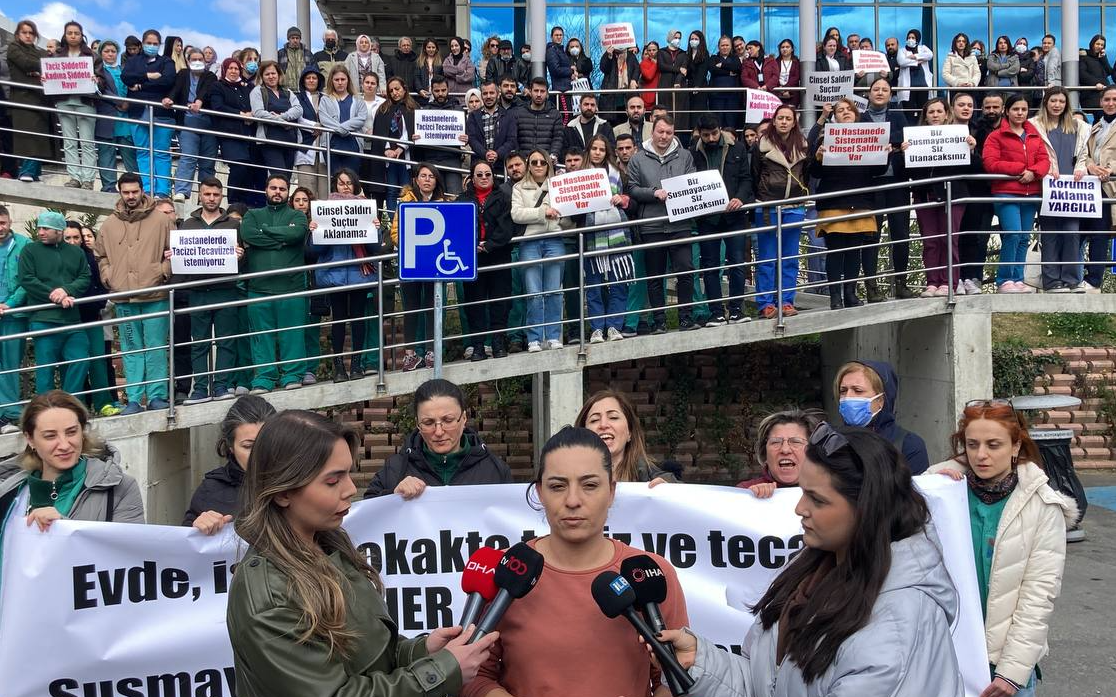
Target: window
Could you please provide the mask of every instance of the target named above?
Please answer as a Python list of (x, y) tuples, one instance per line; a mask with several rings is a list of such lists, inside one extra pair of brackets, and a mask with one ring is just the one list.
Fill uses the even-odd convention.
[[(988, 30), (988, 7), (951, 7), (945, 12), (937, 12), (937, 44), (932, 47), (935, 53), (935, 65), (940, 68), (950, 52), (954, 36), (959, 33), (965, 33), (969, 38), (970, 43), (977, 40), (982, 40), (987, 47), (989, 43)], [(943, 84), (939, 78), (939, 84)]]
[(492, 35), (497, 35), (502, 39), (507, 39), (516, 42), (514, 31), (516, 26), (515, 17), (516, 11), (511, 7), (476, 7), (471, 10), (470, 31), (470, 40), (474, 48), (474, 59), (479, 61), (480, 55), (479, 47), (483, 46), (485, 40)]
[(681, 48), (687, 50), (688, 33), (695, 29), (703, 29), (703, 12), (701, 6), (685, 7), (660, 7), (648, 6), (647, 11), (647, 31), (646, 40), (656, 40), (662, 48), (666, 46), (666, 36), (668, 31), (677, 30), (682, 33)]
[(803, 47), (798, 45), (798, 31), (799, 27), (797, 7), (778, 7), (766, 6), (763, 12), (763, 34), (762, 41), (766, 47), (777, 47), (778, 43), (788, 38), (795, 43), (798, 56), (812, 55), (815, 51), (813, 46)]
[[(754, 6), (732, 6), (732, 24), (730, 36), (738, 35), (744, 37), (746, 41), (759, 38), (761, 34), (760, 25), (760, 9), (758, 5)], [(769, 35), (764, 43), (766, 49), (770, 41)]]

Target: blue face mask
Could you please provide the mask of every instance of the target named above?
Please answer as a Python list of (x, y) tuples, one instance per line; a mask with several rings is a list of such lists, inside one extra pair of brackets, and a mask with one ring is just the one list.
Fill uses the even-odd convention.
[(254, 74), (258, 68), (258, 62), (254, 61), (250, 61), (245, 64), (246, 71), (250, 74)]
[(144, 54), (150, 57), (158, 56), (160, 46), (156, 45), (151, 45), (143, 44), (143, 50)]
[(874, 415), (871, 410), (871, 405), (872, 401), (881, 395), (877, 395), (873, 397), (852, 397), (842, 398), (839, 403), (839, 412), (846, 425), (858, 427), (864, 427), (868, 425), (872, 419)]

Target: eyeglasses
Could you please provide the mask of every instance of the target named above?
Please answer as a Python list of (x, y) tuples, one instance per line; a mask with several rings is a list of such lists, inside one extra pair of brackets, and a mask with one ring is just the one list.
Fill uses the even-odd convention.
[(490, 172), (478, 172), (473, 175), (476, 178), (490, 178), (494, 175)]
[(546, 166), (547, 162), (543, 160), (533, 160), (528, 161), (530, 166)]
[(458, 417), (451, 417), (447, 416), (440, 419), (424, 419), (418, 422), (418, 426), (421, 431), (428, 433), (436, 431), (438, 426), (442, 427), (443, 431), (447, 431), (463, 420), (465, 415), (463, 411)]
[(803, 450), (807, 444), (807, 440), (799, 437), (792, 437), (788, 438), (780, 437), (770, 438), (767, 441), (767, 446), (779, 449), (783, 447), (784, 443), (788, 443), (793, 450)]
[(851, 447), (849, 442), (845, 436), (835, 430), (826, 422), (821, 422), (814, 430), (811, 434), (809, 440), (810, 445), (820, 448), (826, 457), (831, 456), (843, 447)]
[(972, 407), (983, 407), (1006, 406), (1014, 410), (1013, 404), (1009, 399), (999, 398), (992, 399), (981, 399), (971, 400), (965, 403), (965, 408)]

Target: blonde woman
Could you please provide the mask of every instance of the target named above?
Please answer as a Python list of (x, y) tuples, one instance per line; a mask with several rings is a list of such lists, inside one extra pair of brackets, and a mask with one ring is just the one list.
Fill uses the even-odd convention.
[(352, 134), (362, 132), (367, 120), (367, 108), (363, 99), (358, 97), (348, 71), (343, 64), (335, 64), (330, 70), (326, 80), (325, 93), (319, 102), (319, 119), (322, 126), (330, 131), (325, 136), (325, 144), (332, 149), (330, 168), (330, 176), (343, 168), (358, 170), (360, 166), (359, 159), (356, 155), (361, 149), (359, 140)]

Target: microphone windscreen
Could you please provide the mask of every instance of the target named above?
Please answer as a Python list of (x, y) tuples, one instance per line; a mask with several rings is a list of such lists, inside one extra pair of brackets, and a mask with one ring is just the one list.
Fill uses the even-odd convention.
[(544, 560), (542, 555), (525, 543), (521, 542), (514, 545), (504, 554), (496, 568), (494, 576), (494, 581), (497, 588), (506, 590), (512, 598), (518, 599), (523, 597), (532, 590), (541, 575), (544, 565)]
[(646, 554), (628, 558), (623, 561), (621, 567), (621, 572), (624, 577), (631, 585), (636, 597), (636, 604), (643, 605), (652, 603), (659, 604), (666, 602), (668, 590), (666, 575), (656, 561)]
[(487, 601), (491, 601), (498, 591), (495, 582), (495, 570), (503, 556), (501, 551), (491, 547), (481, 547), (472, 555), (466, 563), (461, 582), (463, 592), (468, 593), (478, 593)]
[(617, 617), (634, 604), (636, 599), (636, 595), (628, 581), (623, 576), (612, 571), (605, 571), (598, 575), (592, 583), (592, 594), (603, 614), (610, 618)]

